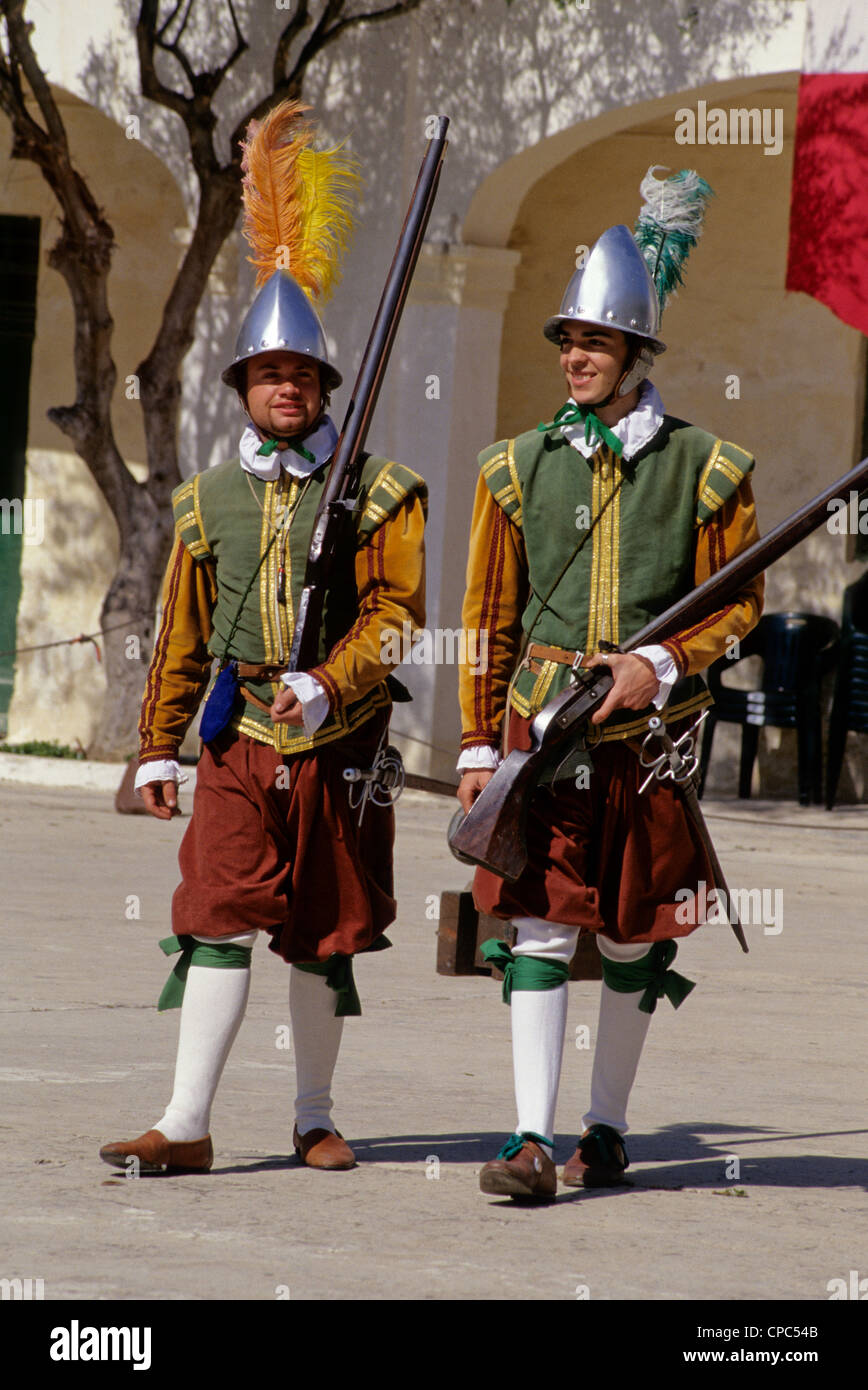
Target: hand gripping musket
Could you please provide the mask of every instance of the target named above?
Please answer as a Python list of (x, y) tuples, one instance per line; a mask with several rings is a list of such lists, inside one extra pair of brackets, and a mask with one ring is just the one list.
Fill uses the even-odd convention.
[[(749, 948), (699, 803), (695, 778), (698, 762), (694, 749), (694, 734), (708, 714), (705, 710), (694, 725), (674, 743), (659, 715), (651, 717), (648, 724), (649, 732), (643, 742), (640, 758), (641, 765), (649, 769), (649, 774), (640, 788), (640, 794), (654, 781), (672, 780), (678, 787), (708, 856), (715, 888), (724, 894), (729, 924), (744, 953), (748, 953)], [(663, 751), (655, 757), (649, 745), (657, 739)], [(653, 755), (646, 759), (646, 751)]]
[(446, 146), (447, 117), (440, 117), (438, 134), (429, 141), (358, 374), (314, 524), (303, 588), (297, 609), (288, 667), (289, 671), (304, 671), (316, 663), (323, 608), (330, 574), (347, 512), (355, 507), (364, 444), (435, 197)]
[[(603, 702), (615, 678), (606, 666), (574, 670), (572, 686), (550, 701), (536, 716), (530, 725), (530, 748), (525, 751), (513, 750), (496, 771), (449, 842), (473, 863), (480, 864), (510, 882), (518, 879), (527, 861), (524, 830), (528, 802), (544, 763)], [(739, 590), (797, 544), (828, 517), (831, 503), (868, 484), (868, 459), (863, 459), (857, 466), (736, 557), (618, 647), (624, 654), (663, 639), (711, 615), (732, 599)]]

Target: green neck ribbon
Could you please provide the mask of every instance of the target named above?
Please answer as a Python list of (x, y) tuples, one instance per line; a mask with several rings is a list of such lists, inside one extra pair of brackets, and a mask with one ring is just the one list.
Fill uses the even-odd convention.
[(308, 461), (312, 463), (316, 462), (315, 455), (304, 447), (300, 442), (291, 439), (282, 444), (277, 438), (271, 438), (262, 444), (257, 451), (257, 456), (270, 457), (275, 451), (285, 448), (290, 448), (297, 452)]
[(601, 441), (606, 443), (615, 455), (621, 457), (623, 453), (623, 443), (598, 417), (592, 409), (570, 402), (560, 409), (551, 423), (540, 423), (537, 427), (538, 432), (544, 432), (578, 423), (585, 423), (585, 442), (591, 444), (594, 435)]
[(481, 950), (484, 960), (503, 972), (502, 1000), (509, 1005), (512, 991), (544, 991), (557, 988), (569, 979), (569, 967), (562, 962), (546, 960), (539, 957), (520, 955), (515, 957), (506, 942), (491, 938), (482, 944)]
[(162, 991), (157, 1005), (158, 1013), (180, 1007), (183, 1001), (189, 965), (228, 969), (247, 969), (250, 965), (252, 947), (245, 947), (232, 943), (222, 943), (218, 940), (206, 944), (197, 940), (191, 935), (172, 936), (161, 940), (158, 944), (165, 955), (181, 954)]
[(650, 1014), (654, 1014), (657, 1000), (665, 995), (676, 1010), (696, 985), (682, 975), (668, 968), (677, 955), (677, 945), (673, 940), (653, 943), (648, 954), (633, 962), (616, 962), (602, 955), (603, 979), (607, 986), (616, 992), (631, 993), (644, 990), (639, 1006), (640, 1011)]

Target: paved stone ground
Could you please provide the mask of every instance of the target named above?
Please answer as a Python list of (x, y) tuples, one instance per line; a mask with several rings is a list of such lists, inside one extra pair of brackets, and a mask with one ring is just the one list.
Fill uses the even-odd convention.
[[(361, 1159), (355, 1172), (330, 1174), (302, 1170), (291, 1156), (292, 1058), (276, 1045), (287, 1022), (287, 969), (260, 944), (255, 953), (250, 1008), (227, 1068), (212, 1118), (217, 1160), (212, 1175), (128, 1180), (98, 1161), (99, 1144), (147, 1129), (161, 1113), (170, 1088), (178, 1014), (157, 1016), (154, 1005), (168, 970), (155, 941), (166, 934), (177, 847), (187, 819), (166, 824), (116, 815), (105, 792), (0, 785), (4, 990), (0, 1079), (0, 1202), (4, 1231), (1, 1276), (43, 1278), (46, 1299), (463, 1299), (828, 1300), (832, 1279), (868, 1276), (865, 1225), (868, 1149), (865, 1107), (868, 808), (804, 809), (790, 803), (710, 803), (706, 809), (731, 886), (781, 891), (778, 933), (748, 927), (751, 954), (743, 957), (726, 927), (706, 927), (682, 947), (678, 966), (699, 985), (677, 1015), (665, 1004), (656, 1013), (631, 1105), (631, 1188), (591, 1194), (564, 1189), (550, 1206), (529, 1207), (479, 1194), (476, 1174), (513, 1126), (508, 1015), (491, 980), (437, 977), (433, 910), (440, 889), (464, 887), (469, 871), (448, 856), (443, 835), (453, 807), (447, 799), (407, 792), (399, 808), (399, 921), (391, 933), (396, 949), (362, 961), (357, 969), (365, 1016), (348, 1022), (336, 1085), (336, 1119)], [(574, 1045), (583, 1024), (595, 1029), (599, 985), (572, 985), (555, 1155), (564, 1161), (587, 1101), (590, 1052)]]

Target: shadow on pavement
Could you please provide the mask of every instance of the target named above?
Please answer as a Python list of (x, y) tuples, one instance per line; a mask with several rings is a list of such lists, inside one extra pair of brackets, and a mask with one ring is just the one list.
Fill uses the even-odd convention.
[[(861, 1187), (868, 1191), (868, 1159), (846, 1155), (846, 1143), (835, 1143), (833, 1153), (766, 1155), (756, 1158), (743, 1151), (748, 1145), (823, 1139), (844, 1141), (867, 1134), (868, 1130), (797, 1133), (769, 1128), (696, 1123), (667, 1126), (648, 1136), (630, 1134), (627, 1140), (631, 1161), (628, 1183), (637, 1188), (677, 1189), (685, 1187), (720, 1188), (732, 1192), (740, 1185), (808, 1188)], [(463, 1132), (399, 1135), (349, 1139), (361, 1165), (432, 1163), (480, 1165), (496, 1155), (506, 1137), (505, 1132), (467, 1133)], [(292, 1153), (255, 1159), (250, 1162), (215, 1167), (214, 1173), (231, 1174), (302, 1166)], [(574, 1153), (575, 1139), (557, 1136), (554, 1158), (559, 1165)], [(610, 1196), (626, 1189), (606, 1189)], [(733, 1159), (738, 1159), (737, 1171), (731, 1172)]]

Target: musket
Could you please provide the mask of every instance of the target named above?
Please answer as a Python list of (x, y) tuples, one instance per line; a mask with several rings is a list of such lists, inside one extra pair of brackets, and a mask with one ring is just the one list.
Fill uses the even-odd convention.
[(350, 400), (314, 524), (306, 568), (304, 585), (296, 611), (292, 645), (288, 662), (289, 671), (302, 671), (316, 664), (324, 603), (331, 571), (347, 511), (354, 507), (362, 465), (364, 444), (436, 194), (445, 149), (449, 118), (440, 116), (437, 135), (429, 141)]
[[(475, 801), (466, 817), (450, 838), (450, 845), (471, 861), (512, 882), (519, 877), (527, 861), (524, 830), (528, 803), (540, 772), (551, 754), (565, 743), (603, 702), (615, 678), (607, 666), (574, 669), (571, 686), (547, 703), (530, 724), (530, 749), (510, 752)], [(672, 605), (613, 650), (628, 653), (644, 645), (655, 644), (713, 614), (734, 598), (740, 589), (785, 554), (829, 516), (831, 503), (868, 484), (868, 458), (803, 506), (765, 536), (740, 553), (681, 600)]]

